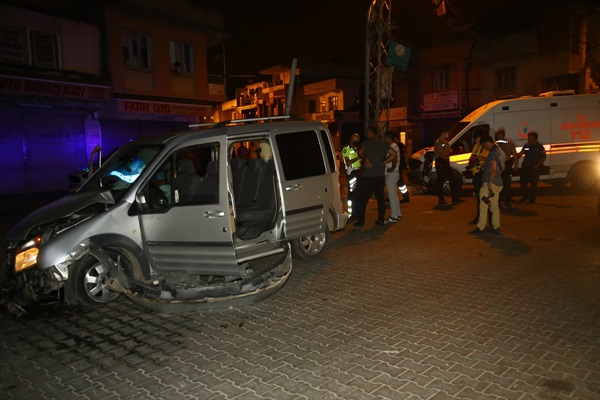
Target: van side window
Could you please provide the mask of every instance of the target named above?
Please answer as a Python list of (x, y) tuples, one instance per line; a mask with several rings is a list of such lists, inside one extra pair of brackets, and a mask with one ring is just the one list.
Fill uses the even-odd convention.
[(330, 140), (328, 132), (323, 130), (321, 133), (322, 138), (324, 145), (325, 151), (330, 168), (331, 171), (335, 171), (336, 167), (336, 161), (334, 152), (330, 144)]
[(316, 131), (304, 131), (276, 135), (276, 140), (283, 169), (283, 174), (286, 180), (292, 180), (321, 175), (326, 174), (326, 168), (324, 162), (318, 135)]
[(152, 210), (169, 208), (173, 201), (172, 164), (170, 159), (163, 163), (157, 172), (153, 175), (148, 184), (148, 204)]
[(219, 182), (219, 170), (218, 155), (219, 147), (215, 142), (215, 144), (187, 147), (179, 151), (174, 154), (175, 166), (175, 174), (174, 180), (176, 204), (180, 205), (203, 204), (214, 204), (219, 202), (218, 184)]

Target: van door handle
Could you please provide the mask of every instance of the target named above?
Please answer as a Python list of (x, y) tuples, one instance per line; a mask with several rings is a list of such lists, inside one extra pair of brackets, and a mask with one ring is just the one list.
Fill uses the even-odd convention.
[(286, 186), (285, 190), (288, 191), (293, 191), (302, 189), (302, 185), (300, 184), (293, 184), (295, 185), (287, 186)]
[(222, 211), (212, 210), (213, 211), (208, 210), (210, 211), (206, 211), (204, 214), (205, 217), (211, 219), (215, 218), (224, 217), (225, 215), (226, 214)]

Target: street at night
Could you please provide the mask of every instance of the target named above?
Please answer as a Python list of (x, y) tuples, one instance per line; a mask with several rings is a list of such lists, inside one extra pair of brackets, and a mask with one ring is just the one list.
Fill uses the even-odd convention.
[[(237, 308), (170, 314), (147, 311), (122, 298), (104, 307), (92, 309), (64, 309), (51, 305), (34, 309), (18, 319), (5, 314), (0, 317), (0, 396), (4, 399), (487, 399), (593, 400), (600, 398), (600, 219), (597, 210), (597, 192), (575, 194), (569, 186), (556, 188), (542, 183), (536, 204), (517, 204), (513, 210), (502, 209), (502, 237), (486, 234), (475, 237), (468, 234), (475, 211), (475, 199), (464, 192), (465, 202), (450, 210), (435, 210), (436, 196), (413, 194), (410, 203), (402, 204), (403, 221), (376, 227), (375, 203), (370, 201), (364, 229), (355, 232), (351, 225), (332, 235), (332, 245), (321, 261), (310, 263), (295, 260), (291, 278), (279, 292), (255, 305)], [(27, 210), (27, 202), (21, 202), (18, 214), (3, 204), (2, 233)]]

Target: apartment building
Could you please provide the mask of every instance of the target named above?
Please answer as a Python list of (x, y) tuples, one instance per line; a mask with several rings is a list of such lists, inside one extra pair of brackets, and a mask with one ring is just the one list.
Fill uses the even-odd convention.
[(186, 1), (126, 0), (115, 2), (31, 2), (23, 0), (0, 4), (0, 177), (3, 183), (0, 195), (64, 190), (68, 188), (67, 175), (88, 163), (91, 150), (99, 144), (106, 153), (128, 141), (177, 129), (188, 124), (213, 120), (213, 108), (226, 100), (222, 71), (209, 71), (209, 58), (222, 49), (224, 22), (221, 14), (199, 8)]
[(590, 93), (600, 91), (600, 8), (589, 1), (540, 3), (534, 13), (520, 29), (508, 29), (508, 25), (499, 15), (497, 25), (488, 27), (465, 27), (430, 45), (415, 52), (412, 66), (408, 73), (413, 84), (401, 87), (397, 84), (399, 72), (395, 72), (395, 92), (409, 91), (408, 118), (418, 126), (412, 138), (417, 148), (432, 145), (441, 129), (450, 128), (464, 116), (479, 106), (496, 99), (538, 95), (543, 92), (561, 90), (573, 90), (577, 93)]

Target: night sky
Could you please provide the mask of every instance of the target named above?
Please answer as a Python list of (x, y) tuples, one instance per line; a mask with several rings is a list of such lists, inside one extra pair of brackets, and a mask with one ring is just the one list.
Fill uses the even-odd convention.
[[(342, 63), (364, 68), (365, 58), (366, 24), (370, 0), (302, 0), (294, 2), (279, 0), (250, 1), (246, 0), (202, 0), (197, 3), (224, 12), (226, 31), (232, 36), (226, 41), (227, 75), (254, 74), (261, 70), (277, 65), (291, 65), (293, 57), (298, 59), (298, 65), (323, 61)], [(452, 30), (467, 25), (484, 33), (493, 30), (510, 30), (512, 26), (522, 26), (531, 23), (529, 7), (537, 1), (548, 3), (568, 0), (448, 0), (446, 16), (439, 17), (435, 15), (431, 0), (392, 0), (392, 38), (414, 48), (446, 35)]]

